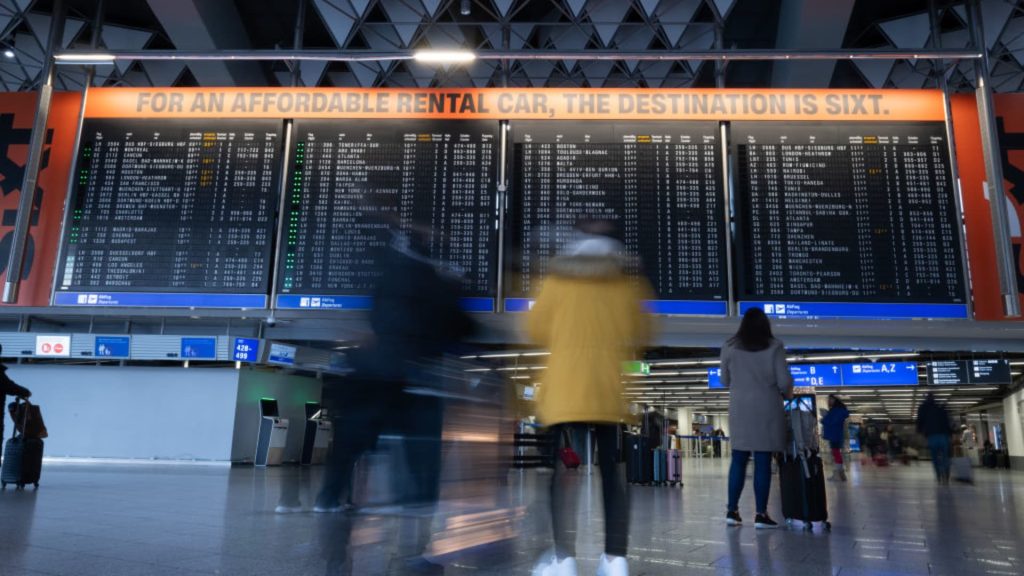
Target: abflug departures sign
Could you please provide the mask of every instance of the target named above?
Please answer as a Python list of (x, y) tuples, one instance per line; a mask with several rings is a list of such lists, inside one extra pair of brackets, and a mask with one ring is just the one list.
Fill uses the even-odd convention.
[[(919, 384), (918, 366), (916, 362), (878, 362), (872, 363), (828, 364), (793, 364), (788, 367), (794, 379), (794, 385), (800, 387), (872, 387), (895, 386), (914, 386)], [(719, 368), (710, 368), (708, 372), (709, 388), (724, 388)]]
[[(543, 254), (527, 246), (526, 238), (581, 215), (613, 216), (659, 293), (653, 312), (724, 315), (730, 274), (738, 280), (738, 299), (784, 316), (960, 316), (964, 310), (959, 244), (947, 231), (955, 220), (941, 131), (933, 123), (944, 119), (941, 93), (930, 91), (508, 89), (98, 89), (87, 98), (78, 179), (73, 192), (54, 300), (57, 304), (264, 308), (269, 301), (271, 261), (275, 259), (277, 307), (362, 309), (370, 305), (366, 292), (377, 273), (372, 253), (381, 246), (379, 214), (393, 204), (400, 223), (427, 220), (435, 229), (429, 252), (463, 276), (471, 310), (493, 310), (497, 286), (497, 225), (507, 231), (507, 304), (522, 304), (543, 277)], [(727, 267), (724, 183), (722, 178), (720, 121), (732, 122), (733, 162), (748, 171), (736, 173), (737, 249), (733, 272)], [(498, 120), (511, 122), (509, 221), (496, 223)], [(294, 120), (283, 198), (279, 195), (281, 141), (286, 118)], [(753, 160), (777, 177), (772, 185), (749, 170)], [(768, 166), (769, 152), (760, 146), (787, 148), (779, 164)], [(880, 247), (905, 242), (911, 255), (882, 253)], [(879, 168), (866, 159), (880, 150), (892, 161)], [(552, 196), (549, 187), (575, 188), (567, 197)], [(809, 147), (833, 145), (828, 159)], [(282, 232), (273, 251), (273, 230)], [(848, 308), (814, 308), (821, 303)], [(779, 191), (752, 190), (775, 185)], [(274, 223), (276, 206), (285, 208)]]

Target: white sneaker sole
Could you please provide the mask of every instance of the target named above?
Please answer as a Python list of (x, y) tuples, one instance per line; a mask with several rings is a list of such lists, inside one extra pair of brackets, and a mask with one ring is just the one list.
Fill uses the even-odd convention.
[(755, 523), (755, 525), (754, 525), (756, 529), (777, 529), (779, 525), (772, 525), (761, 523)]
[(725, 523), (729, 526), (741, 526), (743, 522), (727, 518)]

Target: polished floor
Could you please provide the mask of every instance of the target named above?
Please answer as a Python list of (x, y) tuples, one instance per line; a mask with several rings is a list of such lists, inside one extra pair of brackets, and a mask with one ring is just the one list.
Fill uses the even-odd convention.
[[(361, 514), (315, 515), (311, 512), (283, 515), (273, 513), (283, 494), (289, 500), (297, 493), (306, 508), (319, 481), (319, 471), (293, 468), (263, 469), (184, 465), (88, 464), (47, 461), (41, 489), (0, 493), (0, 575), (147, 575), (378, 574), (403, 573), (404, 542), (413, 541), (424, 520), (373, 509)], [(935, 486), (927, 463), (883, 468), (853, 466), (851, 483), (829, 487), (833, 532), (788, 530), (758, 531), (751, 526), (728, 528), (723, 521), (726, 468), (723, 460), (685, 461), (685, 488), (632, 487), (631, 574), (636, 575), (701, 574), (858, 575), (939, 574), (1024, 574), (1024, 472), (977, 470), (975, 485)], [(506, 483), (476, 490), (447, 486), (445, 506), (430, 528), (433, 551), (446, 566), (445, 574), (528, 574), (534, 558), (548, 546), (544, 475), (514, 473)], [(578, 533), (581, 574), (593, 574), (602, 548), (599, 479), (580, 471), (581, 529)], [(385, 497), (387, 483), (379, 466), (371, 469), (357, 496), (365, 502)], [(752, 493), (741, 502), (745, 517), (752, 517)], [(777, 485), (773, 487), (773, 507), (778, 508)]]

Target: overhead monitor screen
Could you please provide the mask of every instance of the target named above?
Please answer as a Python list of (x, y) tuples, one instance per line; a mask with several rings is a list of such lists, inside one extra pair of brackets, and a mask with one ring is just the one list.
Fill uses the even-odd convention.
[(652, 312), (670, 314), (726, 315), (728, 296), (721, 137), (717, 122), (646, 122), (626, 123), (525, 121), (512, 123), (512, 191), (506, 257), (506, 310), (524, 311), (545, 277), (549, 261), (574, 237), (573, 227), (581, 218), (612, 221), (615, 235), (636, 258), (633, 272), (644, 274), (652, 283), (657, 299), (649, 304)]
[(941, 123), (918, 124), (733, 122), (730, 130), (735, 162), (737, 277), (741, 313), (751, 306), (760, 306), (770, 315), (779, 317), (918, 318), (966, 318), (968, 314), (957, 212), (945, 130)]
[(266, 307), (270, 273), (274, 217), (280, 179), (281, 121), (272, 120), (220, 121), (150, 120), (88, 120), (83, 124), (76, 179), (73, 185), (54, 300), (57, 305), (90, 306)]
[(467, 310), (492, 311), (496, 289), (496, 208), (498, 148), (498, 122), (481, 121), (454, 121), (362, 120), (302, 121), (294, 122), (279, 256), (277, 305), (282, 308), (321, 309), (363, 309), (371, 307), (369, 296), (381, 271), (379, 258), (389, 244), (403, 242), (388, 230), (397, 228), (404, 235), (422, 237), (421, 255), (462, 282)]

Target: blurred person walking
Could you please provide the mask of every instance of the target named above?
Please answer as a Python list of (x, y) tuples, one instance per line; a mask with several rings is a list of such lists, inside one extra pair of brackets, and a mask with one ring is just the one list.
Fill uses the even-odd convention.
[(752, 454), (754, 459), (755, 528), (774, 528), (779, 525), (769, 517), (767, 509), (771, 483), (771, 453), (784, 451), (786, 440), (786, 418), (783, 399), (792, 399), (793, 380), (787, 362), (783, 343), (773, 337), (769, 319), (761, 308), (750, 308), (744, 315), (737, 333), (722, 346), (720, 366), (722, 383), (730, 390), (729, 418), (732, 449), (732, 458), (729, 475), (726, 523), (737, 526), (743, 522), (737, 507), (745, 483), (747, 466)]
[(941, 484), (949, 484), (951, 467), (950, 442), (950, 437), (953, 431), (949, 414), (945, 407), (937, 402), (933, 393), (929, 392), (925, 400), (919, 407), (916, 425), (917, 431), (926, 437), (937, 481)]
[(834, 464), (834, 473), (829, 479), (833, 481), (847, 482), (842, 451), (845, 438), (845, 424), (850, 414), (849, 410), (839, 397), (832, 393), (828, 397), (828, 409), (822, 419), (822, 437), (829, 442)]
[(423, 365), (440, 360), (441, 356), (473, 331), (474, 323), (459, 305), (460, 283), (428, 256), (431, 230), (426, 224), (413, 223), (409, 231), (400, 230), (393, 222), (388, 246), (379, 259), (381, 274), (372, 292), (373, 306), (368, 317), (373, 337), (351, 355), (355, 376), (336, 381), (336, 390), (342, 398), (341, 411), (334, 413), (334, 446), (328, 460), (323, 485), (315, 503), (314, 512), (329, 513), (343, 511), (342, 497), (350, 494), (355, 463), (364, 453), (375, 448), (381, 432), (393, 424), (404, 438), (404, 448), (409, 474), (399, 486), (399, 502), (406, 513), (414, 513), (423, 520), (409, 563), (409, 571), (415, 573), (442, 573), (443, 569), (420, 556), (430, 541), (429, 523), (439, 496), (443, 407), (441, 398), (433, 395), (410, 394), (408, 387), (422, 384), (417, 377)]
[(533, 342), (550, 350), (549, 364), (537, 397), (537, 415), (556, 441), (552, 456), (554, 471), (551, 481), (551, 511), (554, 536), (554, 554), (543, 556), (534, 569), (533, 576), (576, 576), (577, 496), (556, 457), (566, 431), (594, 428), (596, 435), (604, 507), (605, 545), (597, 572), (598, 576), (628, 576), (627, 554), (630, 510), (627, 487), (618, 462), (619, 424), (628, 417), (621, 374), (623, 361), (636, 357), (637, 350), (648, 342), (651, 329), (649, 316), (643, 311), (643, 301), (652, 295), (647, 281), (627, 276), (623, 245), (607, 235), (610, 224), (591, 222), (577, 226), (583, 233), (550, 262), (549, 274), (527, 319), (528, 335)]

